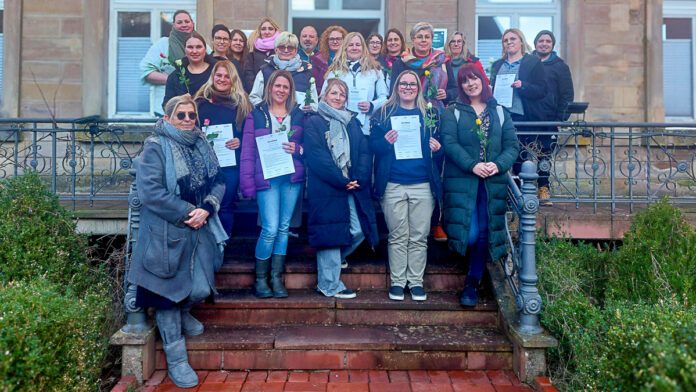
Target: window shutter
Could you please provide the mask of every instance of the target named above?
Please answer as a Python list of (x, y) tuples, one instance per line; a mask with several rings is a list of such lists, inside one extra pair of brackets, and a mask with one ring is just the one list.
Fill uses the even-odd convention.
[(150, 89), (149, 85), (145, 85), (141, 82), (140, 77), (141, 72), (139, 64), (152, 44), (149, 37), (119, 37), (117, 43), (117, 81), (116, 112), (140, 112), (149, 113), (150, 109)]

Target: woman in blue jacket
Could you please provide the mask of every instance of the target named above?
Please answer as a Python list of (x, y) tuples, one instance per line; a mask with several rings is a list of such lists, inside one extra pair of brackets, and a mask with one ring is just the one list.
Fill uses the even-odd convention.
[(373, 248), (378, 240), (374, 206), (370, 193), (372, 170), (372, 154), (369, 148), (367, 136), (363, 135), (360, 124), (345, 107), (349, 88), (338, 78), (327, 80), (318, 109), (318, 114), (311, 114), (305, 125), (304, 145), (308, 152), (305, 156), (305, 163), (308, 168), (308, 230), (310, 246), (317, 248), (318, 290), (326, 296), (341, 298), (352, 298), (356, 296), (355, 292), (347, 288), (340, 279), (341, 265), (346, 256), (353, 252), (365, 238)]
[[(395, 82), (395, 92), (379, 112), (373, 117), (370, 138), (370, 146), (375, 155), (375, 196), (380, 199), (389, 232), (389, 243), (388, 248), (391, 284), (389, 298), (393, 300), (404, 300), (404, 287), (408, 284), (413, 300), (422, 301), (426, 299), (423, 281), (427, 257), (427, 239), (430, 228), (430, 219), (436, 200), (440, 200), (442, 195), (442, 186), (439, 173), (433, 158), (441, 153), (441, 146), (438, 139), (439, 117), (430, 104), (429, 108), (422, 95), (419, 78), (414, 71), (407, 70), (399, 74)], [(420, 157), (412, 156), (403, 157), (396, 153), (396, 143), (400, 136), (396, 122), (408, 121), (417, 127), (420, 144)]]

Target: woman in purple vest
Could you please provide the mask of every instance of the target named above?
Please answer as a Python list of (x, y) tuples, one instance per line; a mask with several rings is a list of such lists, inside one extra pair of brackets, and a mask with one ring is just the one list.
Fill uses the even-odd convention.
[[(274, 297), (279, 298), (287, 297), (288, 294), (281, 280), (288, 242), (288, 229), (297, 199), (305, 180), (305, 174), (302, 159), (303, 153), (302, 140), (304, 113), (296, 104), (293, 77), (288, 71), (278, 70), (271, 75), (266, 85), (263, 103), (259, 104), (248, 116), (244, 128), (241, 157), (240, 177), (242, 194), (246, 197), (256, 197), (262, 224), (262, 230), (255, 249), (256, 265), (256, 280), (254, 286), (255, 295), (260, 298)], [(276, 134), (281, 138), (287, 137), (288, 141), (282, 144), (283, 151), (293, 157), (292, 173), (279, 175), (275, 172), (264, 173), (257, 143), (268, 143), (267, 135)], [(270, 287), (267, 279), (270, 267)]]

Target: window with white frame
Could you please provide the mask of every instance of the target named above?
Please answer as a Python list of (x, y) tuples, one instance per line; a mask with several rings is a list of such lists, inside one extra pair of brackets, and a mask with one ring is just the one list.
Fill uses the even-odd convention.
[(696, 2), (690, 1), (664, 1), (663, 6), (663, 25), (662, 29), (663, 43), (663, 95), (665, 115), (670, 120), (691, 120), (696, 118), (696, 104), (693, 91), (696, 87), (696, 76), (694, 68), (696, 48), (694, 38), (696, 31)]
[(303, 27), (310, 25), (315, 27), (319, 35), (328, 27), (332, 25), (341, 25), (348, 31), (356, 31), (361, 33), (366, 37), (373, 32), (384, 33), (384, 0), (289, 0), (288, 22), (289, 30), (298, 36)]
[(502, 33), (509, 28), (519, 28), (525, 36), (527, 42), (532, 49), (534, 48), (533, 41), (537, 33), (542, 30), (550, 30), (555, 34), (557, 44), (554, 50), (559, 51), (558, 43), (561, 39), (560, 14), (560, 0), (477, 0), (476, 12), (477, 16), (476, 23), (476, 56), (480, 58), (485, 70), (490, 67), (491, 59), (499, 59), (502, 55)]
[(196, 0), (190, 0), (146, 1), (136, 0), (112, 0), (111, 5), (109, 39), (109, 90), (108, 111), (110, 116), (150, 116), (154, 114), (153, 109), (160, 106), (162, 102), (154, 102), (154, 94), (151, 86), (142, 83), (139, 63), (153, 44), (162, 37), (169, 35), (172, 27), (173, 13), (179, 9), (184, 9), (190, 12), (195, 23)]

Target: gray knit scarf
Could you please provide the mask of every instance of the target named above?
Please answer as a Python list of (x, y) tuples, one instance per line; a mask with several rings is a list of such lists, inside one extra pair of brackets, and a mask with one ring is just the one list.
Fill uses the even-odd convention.
[(289, 60), (280, 60), (277, 54), (271, 55), (271, 62), (276, 65), (278, 69), (286, 70), (289, 72), (294, 72), (298, 70), (302, 64), (300, 56), (298, 55)]
[(168, 59), (171, 65), (175, 68), (175, 60), (185, 57), (185, 42), (191, 35), (191, 33), (183, 32), (172, 28), (169, 38)]
[[(182, 192), (179, 180), (187, 176), (190, 178), (189, 186), (194, 189), (184, 190), (190, 192), (203, 188), (206, 182), (213, 182), (219, 170), (219, 164), (213, 149), (205, 139), (200, 129), (196, 128), (191, 131), (181, 130), (163, 119), (161, 119), (155, 124), (154, 133), (159, 136), (159, 140), (165, 159), (165, 177), (168, 191), (180, 196)], [(208, 228), (214, 236), (217, 244), (223, 246), (228, 237), (222, 226), (217, 214), (212, 214), (208, 219)], [(202, 202), (208, 202), (218, 209), (221, 201), (211, 195), (206, 195)]]
[(329, 129), (326, 133), (327, 144), (331, 153), (333, 160), (346, 178), (349, 179), (349, 170), (351, 166), (350, 153), (350, 140), (346, 128), (352, 118), (352, 114), (348, 111), (344, 109), (339, 110), (332, 107), (323, 100), (318, 103), (318, 112), (323, 118), (329, 122)]

